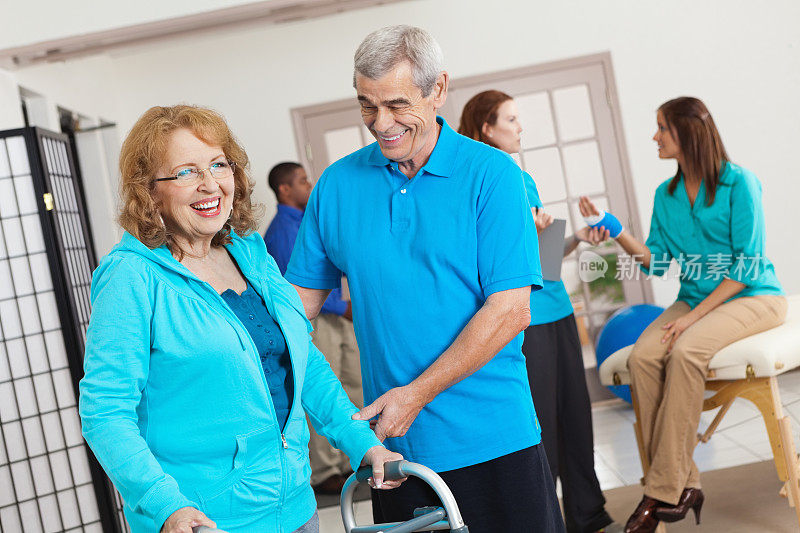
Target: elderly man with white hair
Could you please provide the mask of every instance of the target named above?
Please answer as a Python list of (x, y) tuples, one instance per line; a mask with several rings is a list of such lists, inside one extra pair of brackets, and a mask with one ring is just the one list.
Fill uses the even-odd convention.
[[(523, 330), (530, 324), (529, 293), (542, 287), (536, 233), (525, 196), (520, 169), (507, 154), (458, 134), (436, 113), (446, 101), (449, 77), (442, 67), (442, 49), (426, 31), (410, 26), (392, 26), (375, 31), (365, 38), (355, 53), (354, 83), (364, 123), (378, 141), (328, 166), (311, 195), (286, 275), (299, 291), (309, 319), (317, 315), (328, 293), (346, 273), (349, 282), (355, 327), (361, 354), (365, 407), (353, 417), (376, 420), (374, 430), (389, 448), (438, 472), (452, 489), (471, 532), (564, 531), (563, 524), (532, 401), (521, 347)], [(433, 492), (413, 478), (388, 495), (372, 491), (375, 522), (407, 520), (415, 508), (439, 503)]]

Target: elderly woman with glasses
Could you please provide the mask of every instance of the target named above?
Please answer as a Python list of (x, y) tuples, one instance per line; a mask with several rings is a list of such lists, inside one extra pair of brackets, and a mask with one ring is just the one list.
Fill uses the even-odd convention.
[(85, 375), (80, 384), (80, 411), (84, 436), (124, 500), (125, 515), (133, 532), (191, 533), (194, 526), (205, 525), (232, 532), (318, 531), (315, 498), (309, 482), (306, 412), (317, 430), (349, 455), (354, 469), (362, 463), (374, 466), (373, 487), (392, 488), (399, 482), (383, 481), (383, 463), (402, 457), (383, 448), (366, 421), (350, 420), (356, 410), (309, 336), (310, 326), (297, 293), (282, 277), (256, 230), (255, 210), (250, 201), (252, 186), (245, 170), (249, 161), (220, 114), (192, 106), (152, 107), (136, 123), (123, 144), (120, 159), (122, 206), (119, 221), (126, 231), (120, 243), (106, 256), (94, 273), (91, 294), (93, 311), (86, 342)]

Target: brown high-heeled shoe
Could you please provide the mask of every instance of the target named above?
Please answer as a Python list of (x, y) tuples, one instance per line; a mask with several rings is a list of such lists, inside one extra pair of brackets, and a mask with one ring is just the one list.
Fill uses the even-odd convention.
[(660, 520), (655, 516), (655, 511), (657, 507), (665, 505), (664, 502), (651, 498), (645, 495), (634, 512), (627, 521), (625, 528), (625, 533), (650, 533), (654, 532)]
[(658, 519), (667, 522), (674, 522), (684, 519), (690, 508), (695, 512), (696, 524), (700, 524), (700, 514), (704, 499), (704, 495), (701, 489), (697, 488), (686, 488), (683, 492), (677, 505), (673, 506), (664, 505), (656, 507), (655, 514)]

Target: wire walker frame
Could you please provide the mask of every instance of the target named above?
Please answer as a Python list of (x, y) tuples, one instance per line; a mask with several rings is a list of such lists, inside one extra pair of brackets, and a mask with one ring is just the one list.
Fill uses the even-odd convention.
[(85, 337), (90, 315), (89, 289), (96, 262), (89, 231), (81, 183), (68, 136), (36, 128), (27, 128), (0, 132), (0, 453), (0, 529), (7, 531), (75, 531), (120, 533), (127, 529), (116, 493), (81, 436), (77, 407), (78, 383), (81, 377)]

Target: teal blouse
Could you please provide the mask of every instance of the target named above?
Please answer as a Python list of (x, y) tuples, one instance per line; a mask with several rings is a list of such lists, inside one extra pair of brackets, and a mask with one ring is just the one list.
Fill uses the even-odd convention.
[(693, 308), (704, 299), (727, 277), (747, 286), (733, 298), (761, 295), (782, 295), (783, 291), (765, 251), (765, 227), (761, 184), (752, 172), (727, 161), (722, 171), (713, 204), (707, 205), (707, 188), (702, 184), (693, 205), (690, 203), (682, 176), (673, 194), (668, 193), (669, 179), (662, 183), (656, 191), (650, 233), (646, 243), (652, 254), (650, 269), (641, 268), (646, 272), (661, 276), (668, 270), (671, 260), (676, 260), (681, 270), (679, 301), (684, 301)]
[[(574, 310), (564, 284), (562, 280), (544, 280), (542, 290), (532, 291), (530, 296), (531, 326), (552, 323), (573, 314)], [(531, 208), (538, 207), (543, 207), (536, 185), (531, 175), (527, 172), (523, 172), (522, 175), (529, 204)]]

